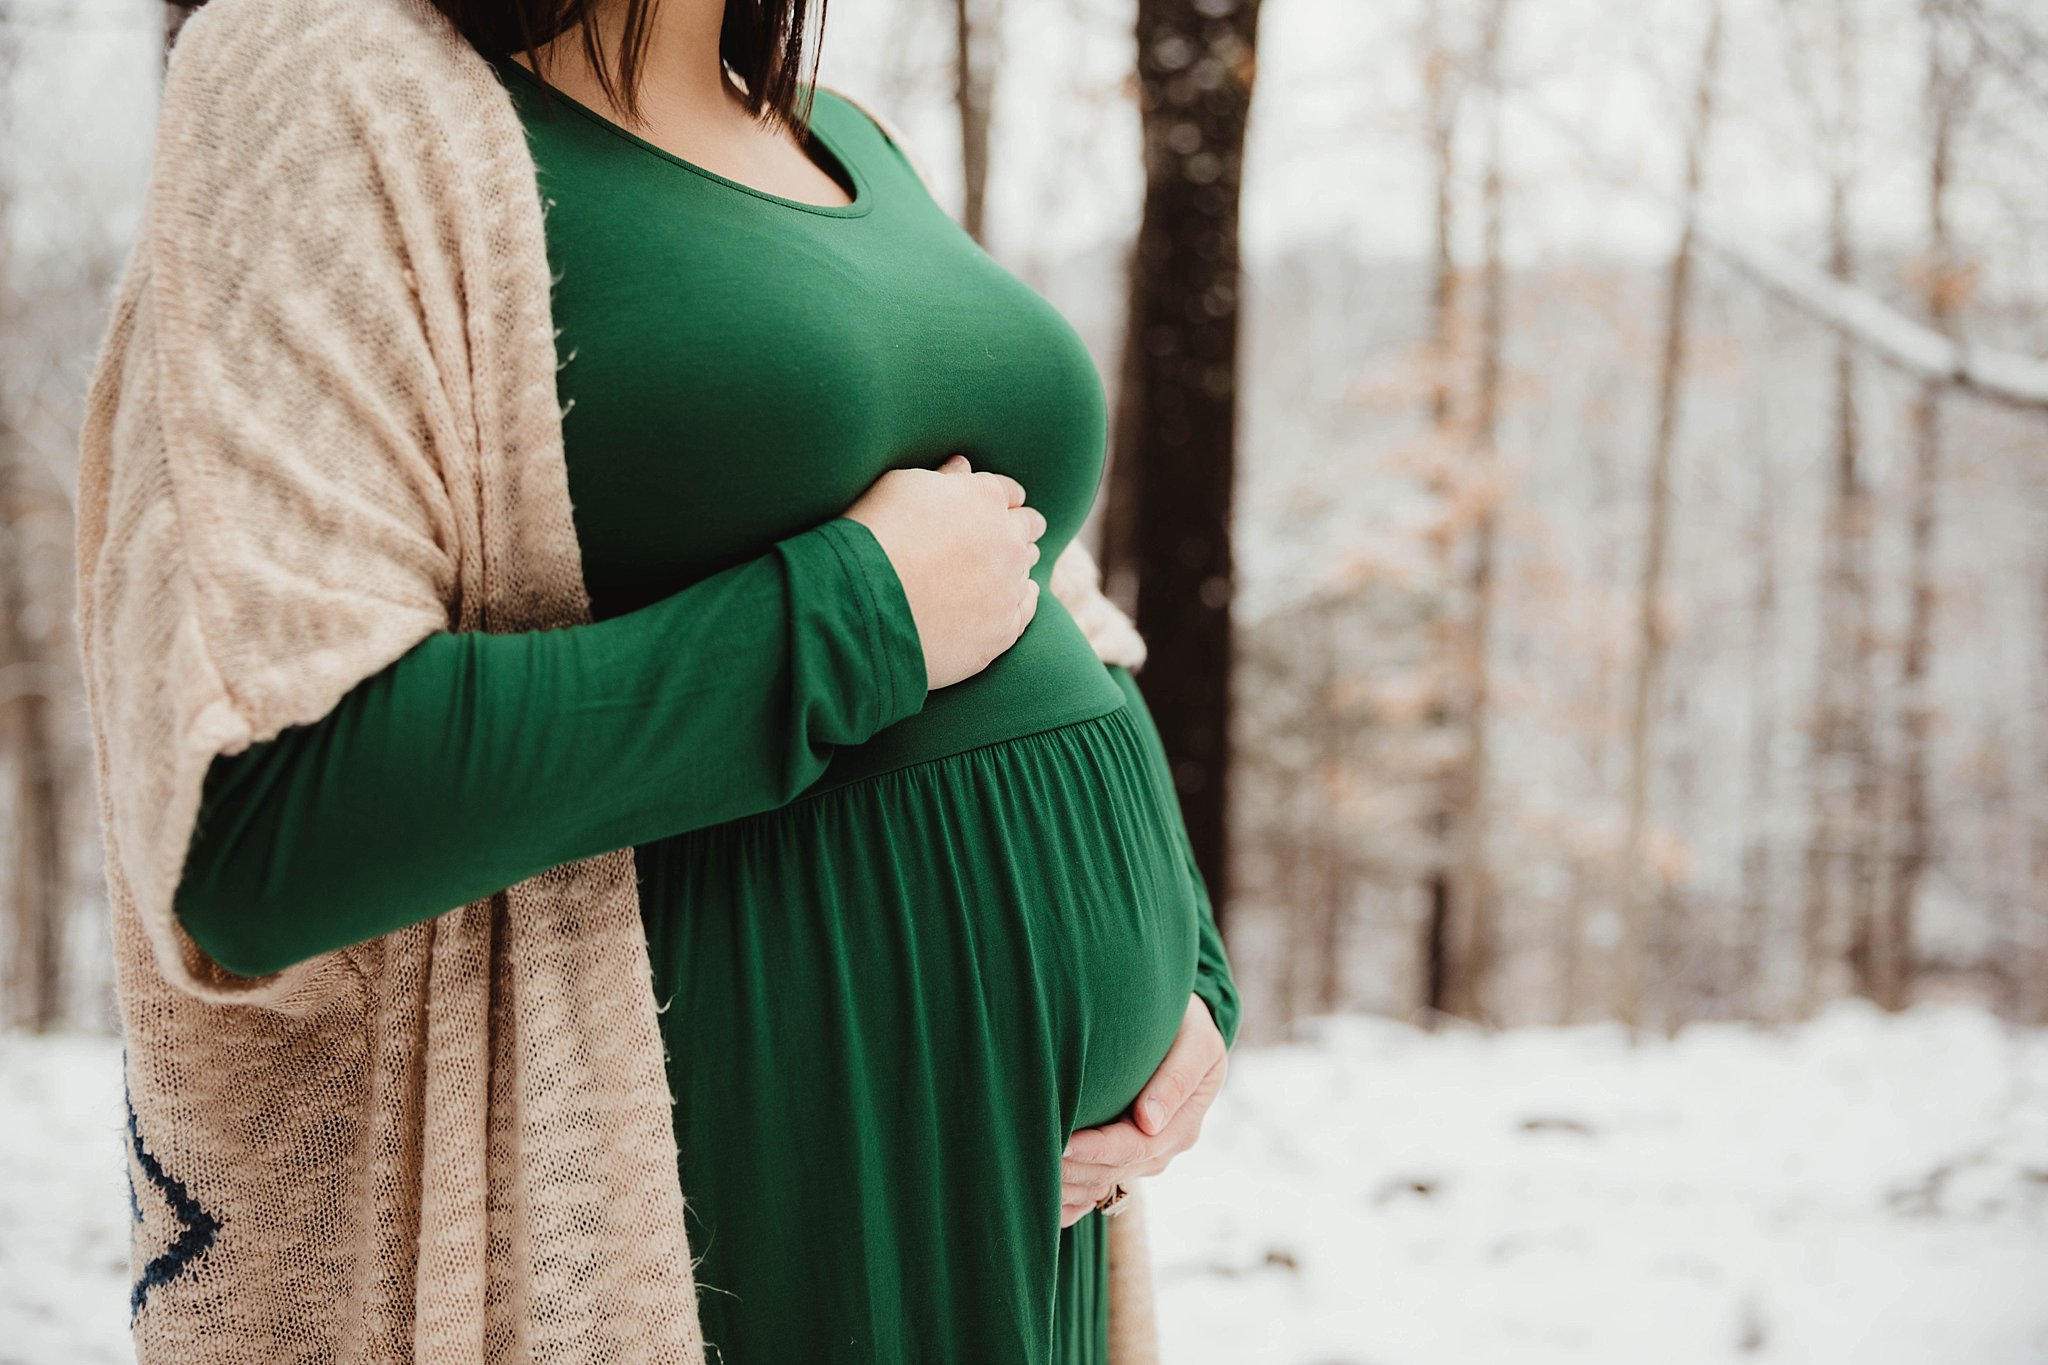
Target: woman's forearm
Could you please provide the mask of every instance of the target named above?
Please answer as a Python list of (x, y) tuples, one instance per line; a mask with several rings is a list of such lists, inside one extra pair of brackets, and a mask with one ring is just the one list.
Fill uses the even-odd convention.
[(922, 707), (927, 689), (924, 655), (902, 586), (879, 543), (862, 523), (841, 516), (654, 604), (605, 621), (522, 633), (446, 632), (431, 636), (350, 691), (325, 717), (213, 762), (175, 903), (187, 931), (223, 968), (254, 976), (430, 918), (560, 864), (770, 809), (791, 801), (822, 773), (835, 745), (855, 744)]

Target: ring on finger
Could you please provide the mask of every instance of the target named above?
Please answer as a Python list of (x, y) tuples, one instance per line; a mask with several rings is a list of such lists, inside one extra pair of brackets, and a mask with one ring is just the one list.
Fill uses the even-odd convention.
[(1124, 1183), (1118, 1181), (1111, 1193), (1095, 1203), (1096, 1210), (1106, 1216), (1113, 1216), (1123, 1211), (1130, 1197), (1130, 1191)]

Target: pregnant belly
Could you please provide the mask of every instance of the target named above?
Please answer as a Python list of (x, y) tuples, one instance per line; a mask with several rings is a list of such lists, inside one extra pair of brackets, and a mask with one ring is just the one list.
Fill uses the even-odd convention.
[(837, 749), (820, 779), (804, 794), (813, 795), (875, 774), (1104, 715), (1122, 705), (1123, 695), (1064, 604), (1048, 589), (1042, 589), (1034, 617), (1014, 645), (977, 675), (929, 694), (922, 709), (861, 744)]
[(1101, 715), (875, 775), (874, 779), (636, 849), (643, 912), (681, 1122), (704, 1125), (694, 1141), (755, 1149), (803, 1133), (805, 1169), (870, 1152), (891, 1168), (928, 1171), (985, 1143), (984, 1165), (1043, 1181), (1047, 1215), (1057, 1208), (1058, 1151), (1072, 1131), (1117, 1118), (1152, 1076), (1173, 1042), (1194, 990), (1199, 940), (1198, 896), (1178, 843), (1177, 813), (1148, 770), (1145, 733), (1120, 698)]

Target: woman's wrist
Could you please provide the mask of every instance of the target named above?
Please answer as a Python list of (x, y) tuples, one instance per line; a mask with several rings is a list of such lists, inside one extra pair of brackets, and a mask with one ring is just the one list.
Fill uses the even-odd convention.
[(920, 711), (928, 695), (928, 672), (922, 640), (902, 580), (878, 538), (865, 523), (843, 514), (817, 528), (837, 552), (850, 589), (860, 603), (872, 632), (873, 672), (880, 704), (877, 731)]

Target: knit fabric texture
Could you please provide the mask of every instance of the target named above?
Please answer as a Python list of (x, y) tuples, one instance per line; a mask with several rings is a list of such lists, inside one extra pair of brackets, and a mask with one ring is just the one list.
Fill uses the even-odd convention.
[[(210, 760), (325, 715), (347, 691), (435, 631), (553, 629), (590, 620), (564, 465), (543, 223), (535, 168), (513, 105), (488, 63), (427, 0), (214, 0), (186, 22), (170, 56), (142, 225), (119, 280), (89, 387), (79, 455), (77, 621), (94, 747), (125, 1071), (133, 1212), (131, 1327), (140, 1365), (246, 1362), (705, 1362), (660, 1036), (630, 848), (568, 864), (420, 924), (253, 979), (226, 973), (185, 934), (171, 907)], [(1156, 1361), (1151, 1280), (1139, 1200), (1112, 1220), (1112, 1361)], [(1144, 648), (1076, 541), (1051, 579), (1106, 661), (1137, 665)]]

